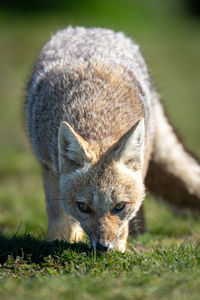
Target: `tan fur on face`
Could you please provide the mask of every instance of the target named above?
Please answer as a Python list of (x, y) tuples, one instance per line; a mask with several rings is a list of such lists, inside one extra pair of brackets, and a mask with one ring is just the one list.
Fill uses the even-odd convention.
[(87, 225), (87, 233), (89, 234), (93, 247), (95, 248), (97, 243), (100, 243), (102, 245), (107, 245), (109, 249), (115, 249), (124, 252), (126, 248), (127, 239), (128, 235), (128, 222), (123, 223), (119, 216), (115, 215), (113, 215), (109, 212), (108, 211), (102, 218), (98, 219), (93, 216), (89, 219), (89, 221)]
[(119, 230), (119, 229), (122, 225), (122, 221), (121, 221), (119, 216), (115, 215), (112, 215), (111, 212), (106, 212), (103, 216), (98, 218), (97, 214), (94, 215), (90, 217), (87, 227), (87, 231), (88, 231), (94, 243), (98, 242), (102, 244), (106, 244), (105, 243), (114, 245), (115, 240), (118, 238)]
[(122, 222), (120, 219), (121, 218), (117, 215), (113, 215), (109, 212), (107, 212), (103, 217), (101, 220), (99, 242), (102, 243), (105, 241), (108, 243), (111, 243), (116, 240), (118, 234), (118, 230), (117, 230), (120, 226)]
[[(142, 181), (142, 174), (141, 170), (136, 172), (131, 171), (119, 162), (112, 161), (108, 164), (106, 164), (106, 158), (103, 157), (98, 163), (86, 169), (78, 170), (70, 175), (67, 175), (63, 177), (61, 189), (62, 191), (61, 198), (63, 202), (63, 206), (67, 213), (71, 214), (75, 219), (79, 221), (82, 227), (89, 236), (93, 245), (99, 242), (108, 244), (110, 248), (117, 248), (125, 249), (125, 247), (128, 231), (128, 221), (135, 216), (142, 202), (144, 195), (144, 189)], [(90, 207), (92, 212), (89, 214), (82, 213), (78, 208), (77, 203), (80, 201), (84, 202)], [(113, 212), (115, 205), (122, 201), (127, 203), (125, 211), (115, 215)]]

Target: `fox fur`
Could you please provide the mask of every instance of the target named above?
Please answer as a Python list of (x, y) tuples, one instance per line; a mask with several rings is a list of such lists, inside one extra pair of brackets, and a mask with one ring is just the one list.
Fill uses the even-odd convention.
[(125, 252), (128, 233), (134, 231), (134, 219), (138, 214), (142, 214), (141, 207), (145, 194), (145, 177), (148, 189), (155, 194), (161, 196), (174, 206), (190, 208), (196, 210), (200, 210), (200, 165), (184, 148), (166, 117), (158, 96), (152, 84), (146, 64), (137, 44), (122, 33), (115, 33), (111, 30), (96, 28), (88, 29), (81, 27), (70, 27), (57, 32), (43, 48), (34, 66), (27, 89), (26, 116), (29, 135), (34, 152), (41, 165), (44, 182), (47, 206), (48, 220), (47, 238), (51, 240), (58, 239), (65, 239), (72, 242), (82, 240), (84, 232), (89, 236), (92, 247), (104, 250), (117, 249)]

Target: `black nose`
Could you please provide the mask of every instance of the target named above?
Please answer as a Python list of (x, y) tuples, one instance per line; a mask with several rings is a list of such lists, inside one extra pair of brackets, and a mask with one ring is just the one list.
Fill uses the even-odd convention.
[(98, 242), (96, 245), (96, 249), (99, 251), (103, 251), (104, 252), (108, 251), (108, 249), (109, 247), (104, 244), (102, 244)]

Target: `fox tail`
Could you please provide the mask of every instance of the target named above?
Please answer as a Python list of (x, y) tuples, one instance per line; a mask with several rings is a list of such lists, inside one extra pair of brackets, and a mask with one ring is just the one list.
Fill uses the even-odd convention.
[(194, 212), (200, 211), (200, 162), (192, 156), (185, 148), (177, 136), (173, 128), (170, 124), (165, 114), (162, 106), (157, 97), (155, 98), (155, 133), (152, 158), (151, 159), (146, 179), (147, 190), (156, 196), (161, 198), (174, 207), (180, 209), (189, 209)]

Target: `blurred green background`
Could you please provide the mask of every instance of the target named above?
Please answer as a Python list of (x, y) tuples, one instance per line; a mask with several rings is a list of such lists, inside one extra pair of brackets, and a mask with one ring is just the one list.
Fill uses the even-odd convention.
[[(0, 231), (7, 233), (15, 233), (18, 228), (40, 234), (45, 234), (46, 224), (45, 203), (39, 166), (31, 151), (26, 133), (23, 107), (24, 103), (26, 86), (33, 63), (41, 48), (54, 32), (69, 25), (80, 25), (88, 27), (103, 27), (110, 28), (116, 31), (123, 31), (138, 42), (146, 59), (155, 84), (162, 97), (164, 104), (172, 122), (182, 137), (186, 146), (200, 157), (200, 136), (199, 132), (200, 102), (200, 14), (199, 1), (185, 0), (101, 0), (71, 1), (35, 0), (23, 1), (5, 0), (0, 3), (0, 113)], [(183, 233), (188, 232), (188, 224), (183, 220), (179, 219), (179, 227), (176, 226), (177, 219), (168, 211), (151, 201), (145, 204), (151, 208), (147, 214), (149, 231), (157, 233)], [(167, 227), (163, 225), (167, 217), (170, 221)]]

